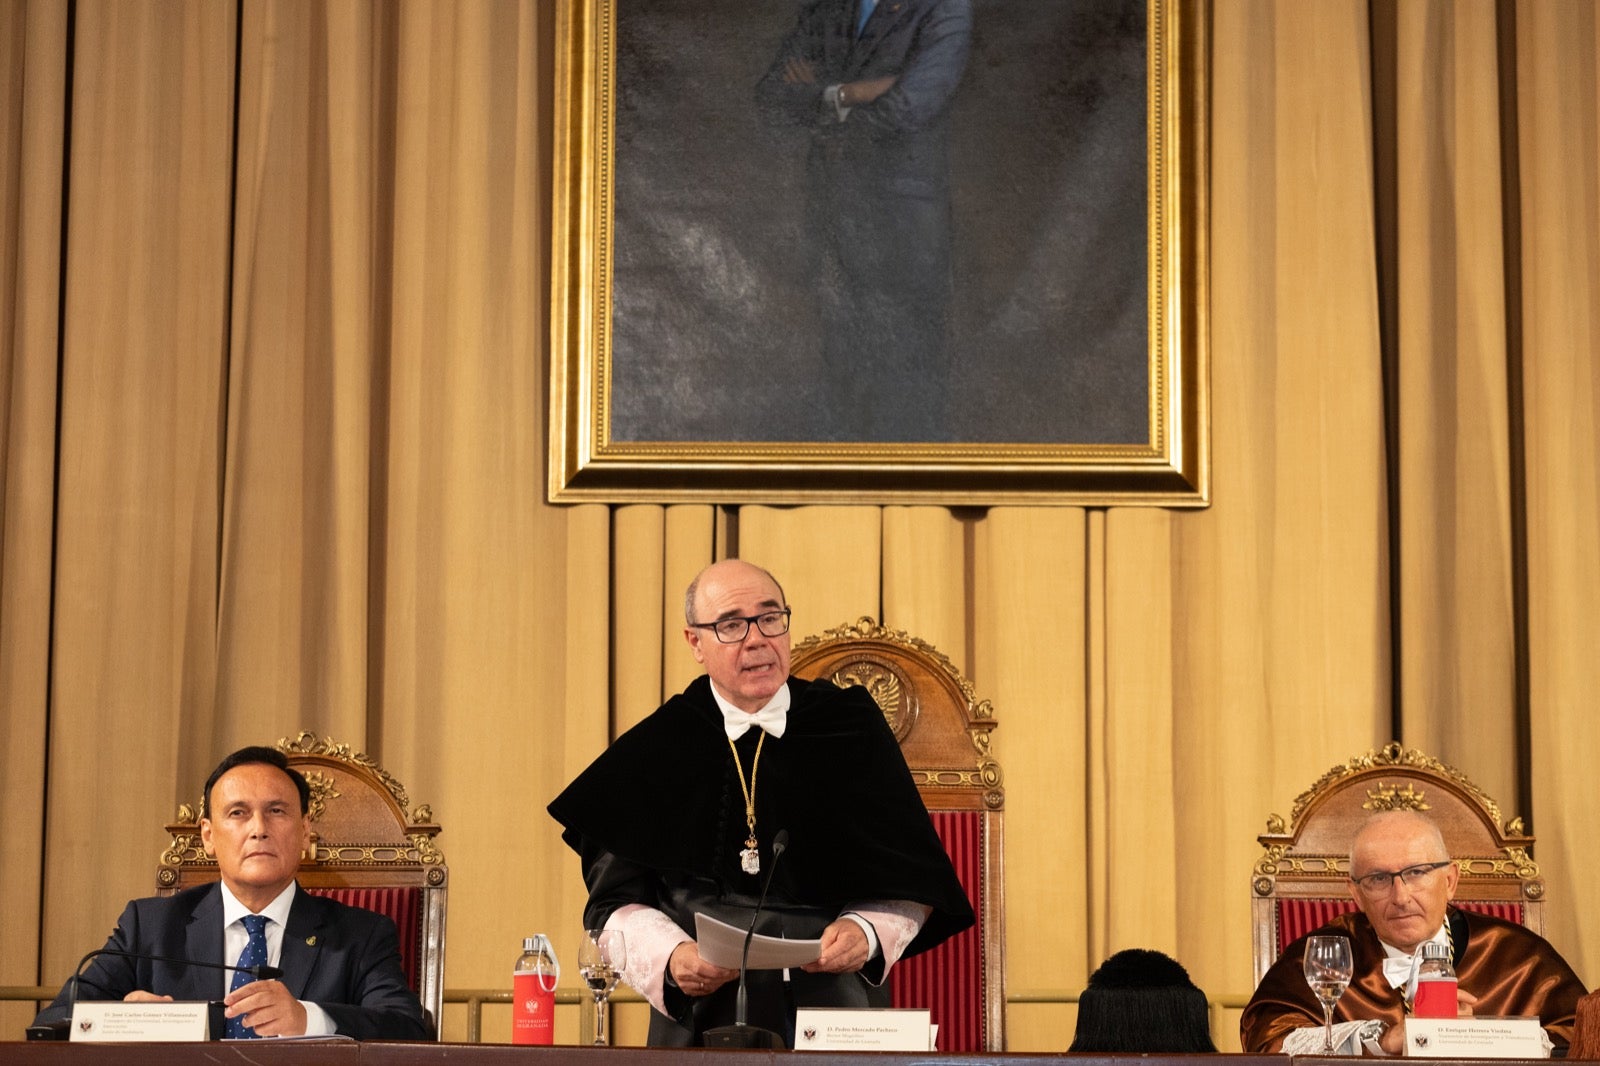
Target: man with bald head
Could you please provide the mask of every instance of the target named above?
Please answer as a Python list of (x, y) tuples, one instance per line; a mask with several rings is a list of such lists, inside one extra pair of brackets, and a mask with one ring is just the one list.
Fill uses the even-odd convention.
[(1451, 906), (1460, 876), (1436, 824), (1419, 811), (1400, 810), (1377, 813), (1364, 824), (1352, 844), (1348, 890), (1360, 910), (1341, 916), (1290, 945), (1265, 976), (1241, 1018), (1241, 1044), (1246, 1053), (1320, 1054), (1323, 1038), (1323, 1010), (1304, 977), (1303, 960), (1309, 935), (1343, 935), (1351, 941), (1355, 976), (1334, 1009), (1335, 1041), (1340, 1054), (1403, 1054), (1406, 986), (1417, 950), (1427, 940), (1449, 945), (1458, 980), (1458, 1008), (1460, 1015), (1538, 1016), (1555, 1047), (1564, 1048), (1571, 1039), (1576, 1001), (1586, 991), (1578, 977), (1547, 941), (1520, 925)]
[[(686, 589), (684, 639), (705, 674), (605, 750), (548, 808), (581, 861), (589, 896), (584, 926), (622, 929), (628, 950), (624, 978), (652, 1004), (649, 1043), (660, 1046), (695, 1046), (707, 1029), (734, 1022), (737, 972), (704, 959), (694, 938), (697, 911), (746, 929), (768, 876), (772, 881), (757, 931), (790, 939), (821, 939), (821, 957), (799, 970), (748, 973), (749, 1023), (776, 1032), (792, 1047), (795, 1008), (889, 1006), (885, 977), (896, 960), (926, 949), (974, 923), (974, 914), (929, 819), (884, 716), (865, 689), (790, 677), (790, 610), (778, 580), (760, 567), (732, 558), (703, 569)], [(779, 830), (787, 833), (788, 848), (778, 864), (770, 847)]]

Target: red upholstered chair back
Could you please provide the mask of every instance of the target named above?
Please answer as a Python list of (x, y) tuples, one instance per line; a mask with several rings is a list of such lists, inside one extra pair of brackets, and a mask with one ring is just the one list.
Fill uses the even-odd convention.
[(895, 965), (890, 977), (892, 1003), (897, 1007), (927, 1007), (939, 1028), (938, 1049), (950, 1053), (1004, 1050), (1003, 790), (999, 765), (990, 755), (989, 734), (996, 724), (990, 703), (976, 699), (971, 686), (948, 659), (929, 644), (865, 618), (802, 641), (793, 652), (791, 670), (805, 678), (827, 677), (842, 685), (862, 684), (873, 694), (895, 734), (933, 822), (979, 919), (977, 925), (931, 950)]
[(1455, 902), (1460, 907), (1516, 921), (1542, 934), (1544, 882), (1529, 854), (1534, 839), (1523, 832), (1520, 818), (1502, 825), (1499, 807), (1459, 771), (1421, 752), (1393, 743), (1335, 767), (1296, 799), (1289, 825), (1278, 815), (1269, 816), (1267, 832), (1257, 838), (1266, 850), (1253, 869), (1251, 882), (1256, 983), (1288, 944), (1356, 905), (1348, 894), (1349, 848), (1355, 834), (1370, 814), (1387, 809), (1418, 809), (1437, 822), (1461, 874)]
[[(396, 921), (403, 968), (437, 1028), (443, 999), (444, 936), (448, 869), (434, 841), (440, 830), (426, 804), (410, 810), (405, 787), (365, 755), (304, 731), (293, 740), (281, 738), (276, 746), (310, 783), (313, 853), (302, 856), (297, 880), (308, 892), (381, 913)], [(157, 870), (157, 893), (164, 895), (219, 878), (216, 861), (204, 853), (199, 834), (200, 803), (180, 805), (176, 821), (165, 828), (172, 838)]]
[[(1340, 914), (1356, 910), (1356, 903), (1350, 898), (1340, 899), (1297, 899), (1279, 900), (1277, 904), (1277, 954), (1298, 938), (1312, 932)], [(1461, 909), (1485, 914), (1518, 924), (1526, 924), (1526, 908), (1519, 902), (1474, 901), (1457, 899), (1456, 903)]]
[(421, 995), (423, 971), (421, 962), (424, 952), (424, 901), (421, 889), (414, 886), (347, 888), (332, 887), (308, 888), (310, 894), (332, 899), (350, 906), (359, 907), (390, 917), (397, 927), (402, 965), (412, 989)]

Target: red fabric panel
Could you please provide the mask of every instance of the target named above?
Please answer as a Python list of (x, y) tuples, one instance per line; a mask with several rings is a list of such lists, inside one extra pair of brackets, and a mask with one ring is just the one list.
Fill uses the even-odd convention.
[(422, 922), (422, 892), (416, 887), (394, 888), (353, 888), (307, 889), (312, 894), (385, 915), (395, 922), (398, 932), (402, 966), (413, 991), (420, 992), (420, 970)]
[(1277, 905), (1278, 919), (1278, 939), (1277, 948), (1279, 955), (1292, 942), (1325, 924), (1337, 916), (1357, 909), (1354, 901), (1347, 897), (1342, 899), (1297, 900), (1280, 900)]
[(983, 850), (980, 811), (930, 811), (930, 816), (978, 919), (977, 924), (928, 951), (897, 964), (889, 973), (893, 1007), (927, 1007), (934, 1024), (938, 1025), (938, 1050), (946, 1052), (974, 1052), (983, 1050), (984, 997), (981, 940), (982, 915), (980, 889)]
[[(1280, 900), (1277, 905), (1278, 927), (1277, 945), (1279, 955), (1292, 942), (1325, 924), (1336, 916), (1356, 909), (1355, 902), (1347, 897), (1343, 899), (1311, 900)], [(1459, 909), (1485, 914), (1519, 924), (1524, 921), (1522, 904), (1516, 902), (1456, 900), (1455, 904)]]
[(1454, 904), (1460, 909), (1477, 913), (1484, 914), (1518, 924), (1524, 924), (1525, 916), (1521, 902), (1455, 900)]

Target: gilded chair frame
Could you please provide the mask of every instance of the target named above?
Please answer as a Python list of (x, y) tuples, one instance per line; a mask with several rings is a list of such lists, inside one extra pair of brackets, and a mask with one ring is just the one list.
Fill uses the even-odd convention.
[(1265, 850), (1251, 873), (1253, 948), (1256, 985), (1279, 955), (1286, 930), (1279, 925), (1289, 906), (1354, 909), (1348, 892), (1349, 850), (1354, 834), (1367, 817), (1381, 810), (1418, 810), (1436, 821), (1460, 873), (1455, 904), (1512, 917), (1542, 936), (1545, 883), (1531, 855), (1534, 838), (1524, 832), (1520, 817), (1504, 822), (1498, 805), (1458, 770), (1425, 753), (1393, 742), (1330, 769), (1295, 800), (1289, 822), (1273, 813), (1258, 840)]

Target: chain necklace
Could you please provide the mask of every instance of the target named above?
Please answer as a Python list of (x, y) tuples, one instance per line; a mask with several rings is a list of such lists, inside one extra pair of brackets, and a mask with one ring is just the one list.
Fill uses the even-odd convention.
[(733, 740), (729, 738), (728, 742), (733, 755), (745, 804), (745, 815), (748, 833), (744, 848), (740, 853), (740, 866), (745, 873), (754, 875), (760, 872), (760, 859), (756, 834), (755, 795), (758, 768), (762, 750), (767, 733), (763, 729), (758, 740), (748, 784), (746, 782), (739, 754)]

